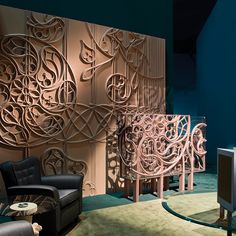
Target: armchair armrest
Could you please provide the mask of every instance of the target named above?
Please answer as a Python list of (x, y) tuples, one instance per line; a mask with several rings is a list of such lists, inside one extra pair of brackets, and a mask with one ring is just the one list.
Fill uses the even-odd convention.
[(8, 191), (7, 191), (9, 195), (25, 195), (29, 194), (36, 195), (42, 195), (52, 197), (55, 201), (59, 201), (59, 195), (58, 191), (55, 187), (51, 186), (43, 185), (20, 185), (16, 186), (13, 186), (8, 188)]
[(29, 222), (21, 220), (17, 221), (12, 221), (14, 222), (1, 223), (0, 226), (0, 236), (12, 235), (25, 236), (34, 236), (34, 234), (32, 226)]
[(56, 187), (58, 189), (82, 189), (83, 181), (83, 175), (54, 175), (50, 176), (45, 176), (41, 177), (42, 184), (44, 184)]

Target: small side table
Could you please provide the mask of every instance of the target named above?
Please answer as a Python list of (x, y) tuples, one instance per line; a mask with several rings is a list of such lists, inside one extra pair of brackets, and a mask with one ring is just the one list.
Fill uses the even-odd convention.
[(36, 213), (38, 208), (36, 203), (30, 202), (20, 202), (10, 205), (10, 208), (11, 210), (19, 212), (19, 214), (20, 215), (16, 216), (18, 220), (23, 219), (21, 220), (25, 220), (31, 223), (34, 233), (35, 236), (38, 236), (40, 231), (42, 230), (42, 227), (36, 223), (33, 223), (32, 225), (32, 217), (34, 213)]
[(26, 220), (32, 224), (32, 216), (36, 211), (37, 213), (37, 205), (36, 203), (28, 202), (20, 202), (10, 205), (10, 209), (15, 211), (19, 212), (19, 215), (16, 217), (19, 219)]
[[(1, 199), (0, 197), (0, 216), (6, 216), (11, 217), (16, 219), (23, 219), (28, 221), (31, 223), (34, 216), (40, 214), (53, 210), (57, 206), (57, 202), (51, 197), (42, 195), (34, 194), (30, 195), (18, 195), (5, 197)], [(32, 225), (35, 235), (39, 235), (39, 233), (42, 229), (42, 226), (37, 224), (38, 223), (33, 223)]]

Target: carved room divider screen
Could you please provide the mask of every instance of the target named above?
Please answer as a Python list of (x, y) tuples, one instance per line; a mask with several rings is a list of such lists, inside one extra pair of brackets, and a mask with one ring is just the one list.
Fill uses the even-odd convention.
[(191, 119), (190, 115), (174, 115), (152, 114), (145, 112), (127, 113), (118, 115), (118, 154), (121, 160), (121, 167), (120, 174), (125, 180), (125, 185), (126, 195), (129, 195), (129, 181), (134, 182), (134, 201), (138, 201), (139, 197), (139, 190), (142, 180), (152, 179), (153, 192), (155, 191), (159, 197), (163, 198), (163, 180), (165, 176), (179, 176), (179, 191), (185, 191), (185, 176), (188, 175), (188, 190), (193, 190), (193, 176), (194, 172), (198, 172), (205, 171), (205, 156), (206, 152), (205, 143), (205, 130), (206, 124), (204, 116)]
[(41, 156), (44, 174), (67, 172), (76, 173), (82, 171), (85, 175), (85, 194), (102, 194), (109, 190), (114, 191), (118, 188), (123, 187), (123, 181), (117, 177), (119, 162), (116, 156), (115, 141), (111, 138), (115, 128), (117, 112), (146, 111), (165, 114), (165, 40), (135, 33), (93, 24), (10, 8), (1, 6), (0, 11), (1, 23), (0, 56), (0, 134), (1, 149), (0, 153), (3, 161), (7, 159), (17, 160), (30, 155)]

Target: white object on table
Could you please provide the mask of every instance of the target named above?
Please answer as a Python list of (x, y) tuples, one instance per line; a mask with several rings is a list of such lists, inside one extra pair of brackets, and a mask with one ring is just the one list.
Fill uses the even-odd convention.
[(30, 202), (21, 202), (13, 204), (10, 207), (11, 210), (20, 211), (29, 211), (29, 214), (32, 214), (36, 212), (37, 210), (37, 204)]

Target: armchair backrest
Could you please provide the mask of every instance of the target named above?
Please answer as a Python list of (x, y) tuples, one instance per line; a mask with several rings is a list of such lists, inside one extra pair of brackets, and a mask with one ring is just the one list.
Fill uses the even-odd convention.
[(29, 157), (29, 158), (16, 162), (12, 162), (10, 161), (3, 163), (0, 165), (0, 169), (6, 188), (17, 185), (18, 185), (41, 184), (40, 163), (38, 159), (34, 157)]

